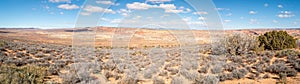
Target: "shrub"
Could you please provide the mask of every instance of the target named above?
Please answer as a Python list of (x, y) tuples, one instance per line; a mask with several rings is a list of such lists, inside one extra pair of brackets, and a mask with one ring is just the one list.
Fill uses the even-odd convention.
[(174, 68), (167, 68), (167, 71), (169, 71), (171, 75), (174, 75), (178, 73), (180, 71)]
[(299, 73), (300, 71), (300, 60), (296, 60), (296, 61), (291, 63), (291, 67), (292, 65), (294, 69), (295, 67), (295, 71), (296, 69)]
[(179, 77), (173, 77), (171, 81), (171, 84), (184, 84), (183, 79)]
[(268, 67), (266, 70), (268, 72), (277, 74), (284, 73), (289, 77), (292, 76), (296, 76), (297, 75), (297, 71), (294, 69), (287, 66), (283, 63), (277, 63), (279, 64), (274, 64)]
[(167, 71), (163, 70), (161, 70), (159, 74), (159, 76), (167, 76), (168, 75)]
[(217, 74), (222, 72), (223, 70), (222, 66), (220, 65), (215, 65), (215, 66), (211, 68), (211, 72), (214, 74)]
[(245, 69), (236, 69), (235, 71), (234, 69), (232, 73), (234, 78), (240, 79), (245, 77), (245, 75), (249, 72)]
[(212, 52), (214, 54), (225, 54), (227, 53), (233, 55), (239, 55), (244, 54), (250, 51), (254, 51), (258, 46), (258, 42), (256, 38), (246, 34), (240, 33), (235, 33), (231, 35), (230, 35), (225, 39), (220, 41), (219, 43), (215, 44), (215, 46), (211, 49), (213, 49)]
[(295, 38), (291, 36), (285, 31), (272, 31), (270, 32), (266, 32), (265, 34), (261, 35), (258, 37), (259, 41), (259, 46), (262, 47), (263, 47), (268, 50), (280, 50), (290, 48), (295, 48), (296, 46), (296, 39), (293, 39)]
[(298, 56), (299, 51), (298, 53), (298, 51), (287, 49), (289, 50), (283, 50), (278, 52), (275, 56), (281, 58), (287, 56), (295, 57)]
[(293, 77), (297, 76), (297, 71), (295, 69), (289, 68), (285, 71), (288, 78), (289, 77)]
[(296, 42), (297, 47), (300, 48), (300, 40), (299, 38)]
[(229, 63), (227, 64), (226, 64), (222, 67), (224, 67), (224, 70), (231, 72), (237, 68), (238, 66), (234, 63)]
[(46, 56), (42, 53), (40, 52), (36, 54), (35, 57), (40, 58)]
[(198, 75), (197, 71), (196, 73), (192, 73), (187, 70), (183, 69), (184, 70), (180, 70), (180, 74), (189, 80), (194, 81), (195, 81), (198, 76)]
[(0, 47), (4, 46), (6, 43), (2, 40), (0, 40)]
[(197, 80), (196, 79), (196, 84), (218, 84), (219, 82), (219, 80), (217, 76), (209, 75), (205, 76), (204, 77)]
[(117, 83), (120, 84), (138, 84), (138, 80), (134, 78), (128, 77), (123, 77), (125, 78), (121, 80)]
[(287, 77), (286, 73), (279, 73), (279, 78), (280, 82), (284, 83), (282, 84), (287, 84), (286, 81), (287, 83), (287, 78), (285, 77)]
[(251, 79), (255, 79), (256, 78), (254, 74), (250, 74), (248, 78)]
[(243, 63), (243, 58), (239, 56), (231, 56), (231, 58), (232, 62), (240, 64)]
[(233, 74), (231, 73), (227, 73), (226, 75), (227, 79), (226, 77), (227, 80), (232, 80), (233, 78)]
[(165, 84), (164, 80), (156, 77), (153, 79), (153, 84)]
[(30, 65), (21, 67), (17, 67), (13, 65), (1, 65), (0, 68), (0, 80), (1, 84), (42, 84), (44, 82), (43, 80), (46, 75), (46, 72), (47, 68), (38, 67), (36, 66), (32, 66)]
[(49, 68), (48, 72), (53, 75), (58, 75), (60, 68), (60, 67), (54, 64), (51, 64)]
[(274, 52), (270, 51), (265, 51), (261, 53), (260, 52), (260, 56), (264, 57), (265, 56), (269, 58), (271, 58), (276, 54)]
[(266, 74), (262, 77), (265, 79), (270, 78), (270, 75), (268, 74)]
[(223, 73), (218, 75), (220, 81), (224, 81), (227, 80), (227, 74)]

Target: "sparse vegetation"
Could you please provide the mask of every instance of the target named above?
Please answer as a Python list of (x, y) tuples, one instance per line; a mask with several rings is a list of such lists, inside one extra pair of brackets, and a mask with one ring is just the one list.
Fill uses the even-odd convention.
[[(216, 54), (220, 53), (218, 54), (223, 54), (227, 53), (233, 55), (239, 55), (244, 54), (248, 52), (253, 51), (258, 48), (258, 41), (254, 38), (256, 37), (252, 37), (252, 36), (241, 33), (235, 33), (231, 35), (230, 35), (224, 40), (217, 44), (215, 45), (219, 45), (221, 46), (216, 46), (216, 48), (212, 48), (217, 50), (213, 50), (211, 51)], [(224, 47), (224, 50), (222, 47), (221, 45), (225, 45)], [(223, 49), (223, 50), (218, 50), (221, 49)], [(223, 51), (225, 52), (222, 52)]]
[(44, 82), (44, 77), (46, 76), (47, 72), (47, 68), (40, 67), (29, 65), (30, 66), (25, 66), (19, 67), (12, 65), (1, 65), (0, 68), (0, 82), (3, 84), (43, 84)]
[[(283, 72), (287, 78), (296, 76), (300, 70), (300, 53), (298, 49), (268, 50), (257, 52), (258, 44), (257, 38), (256, 38), (246, 34), (237, 33), (229, 35), (225, 42), (226, 46), (223, 52), (216, 51), (207, 45), (199, 47), (174, 46), (164, 45), (166, 49), (164, 53), (155, 52), (150, 53), (147, 51), (151, 51), (151, 47), (148, 47), (144, 50), (137, 47), (97, 47), (95, 51), (89, 51), (92, 49), (84, 48), (72, 48), (69, 46), (41, 44), (33, 44), (15, 41), (16, 42), (4, 41), (5, 45), (0, 48), (0, 67), (13, 67), (14, 69), (9, 72), (7, 69), (1, 68), (0, 79), (0, 83), (8, 81), (27, 84), (21, 81), (27, 77), (21, 78), (23, 76), (11, 78), (9, 80), (1, 78), (3, 74), (8, 72), (14, 74), (11, 76), (19, 76), (18, 74), (32, 73), (35, 71), (17, 71), (29, 66), (38, 67), (43, 70), (43, 78), (36, 79), (36, 81), (42, 80), (40, 83), (84, 84), (88, 83), (93, 84), (101, 84), (107, 82), (121, 84), (136, 84), (150, 81), (156, 84), (163, 84), (168, 83), (175, 84), (183, 84), (187, 83), (200, 84), (214, 84), (229, 80), (249, 79), (259, 81), (262, 79), (267, 79), (281, 77), (278, 81), (281, 81), (284, 77)], [(129, 53), (113, 53), (111, 49), (120, 49)], [(55, 76), (55, 80), (51, 78)], [(26, 70), (30, 70), (27, 67)], [(40, 73), (36, 75), (41, 75)]]

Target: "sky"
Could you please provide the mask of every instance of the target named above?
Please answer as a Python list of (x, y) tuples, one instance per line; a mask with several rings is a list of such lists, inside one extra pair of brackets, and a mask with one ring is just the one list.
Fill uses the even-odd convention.
[[(0, 3), (0, 27), (5, 28), (59, 28), (89, 27), (98, 26), (121, 27), (146, 28), (179, 28), (202, 29), (207, 29), (213, 27), (213, 24), (221, 25), (225, 29), (246, 29), (269, 28), (300, 28), (300, 5), (299, 7), (300, 0), (211, 0), (212, 4), (209, 3), (210, 0), (205, 1), (197, 0), (1, 0)], [(209, 7), (215, 7), (212, 9)]]

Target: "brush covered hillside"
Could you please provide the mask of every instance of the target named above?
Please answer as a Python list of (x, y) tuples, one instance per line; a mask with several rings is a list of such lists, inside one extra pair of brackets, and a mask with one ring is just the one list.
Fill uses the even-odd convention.
[[(129, 32), (134, 32), (128, 45), (124, 46), (112, 46), (112, 40), (116, 30), (121, 28), (98, 27), (96, 28), (88, 28), (69, 30), (71, 29), (0, 29), (0, 83), (4, 84), (87, 84), (177, 84), (269, 84), (273, 84), (277, 83), (282, 84), (300, 84), (300, 30), (295, 29), (279, 30), (228, 30), (224, 31), (225, 38), (213, 43), (211, 41), (211, 31), (201, 30), (163, 30), (143, 29), (123, 28), (122, 31)], [(77, 47), (72, 46), (73, 34), (77, 32), (90, 32), (92, 31), (96, 32), (94, 38), (95, 44), (93, 48), (89, 47)], [(174, 36), (171, 32), (192, 32), (194, 36), (187, 36), (184, 38), (194, 38), (198, 45), (180, 45)]]

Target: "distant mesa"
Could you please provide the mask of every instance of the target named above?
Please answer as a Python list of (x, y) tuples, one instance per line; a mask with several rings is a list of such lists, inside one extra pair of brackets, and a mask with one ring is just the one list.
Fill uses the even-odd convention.
[(14, 33), (12, 32), (4, 31), (0, 31), (0, 33)]
[(66, 32), (82, 32), (91, 31), (93, 30), (83, 29), (77, 29), (75, 30), (63, 30)]

